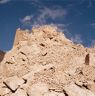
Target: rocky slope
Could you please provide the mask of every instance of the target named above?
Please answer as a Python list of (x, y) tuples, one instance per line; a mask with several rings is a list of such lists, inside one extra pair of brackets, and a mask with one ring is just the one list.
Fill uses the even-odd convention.
[(57, 28), (53, 26), (52, 26), (47, 25), (39, 27), (33, 28), (31, 32), (28, 32), (28, 30), (22, 30), (18, 29), (16, 33), (16, 36), (14, 44), (13, 49), (5, 54), (3, 61), (0, 64), (0, 96), (95, 96), (95, 48), (85, 48), (81, 45), (79, 44), (75, 44), (71, 41), (66, 38), (63, 33), (59, 32), (57, 32)]

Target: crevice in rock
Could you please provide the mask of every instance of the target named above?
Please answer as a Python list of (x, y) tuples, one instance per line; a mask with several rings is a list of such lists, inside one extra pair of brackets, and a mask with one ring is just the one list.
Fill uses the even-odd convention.
[(41, 43), (40, 46), (45, 47), (45, 44)]
[(51, 67), (50, 70), (53, 70), (54, 68), (55, 67)]
[(88, 86), (84, 84), (80, 85), (76, 83), (75, 84), (75, 85), (81, 88), (84, 88), (89, 90)]
[(81, 70), (79, 74), (83, 75), (83, 72)]
[(48, 90), (51, 92), (53, 92), (51, 91), (59, 93), (63, 93), (63, 90), (51, 89)]
[(50, 40), (54, 38), (53, 37), (49, 37)]
[(69, 96), (67, 92), (63, 89), (63, 94), (64, 92), (65, 96)]
[(82, 86), (87, 89), (89, 90), (88, 86), (84, 84)]
[[(30, 64), (29, 60), (28, 55), (27, 55), (23, 52), (21, 51), (20, 53), (26, 56), (27, 61), (28, 59), (28, 64)], [(22, 58), (22, 61), (26, 61), (26, 60)]]
[(27, 83), (27, 79), (24, 79), (23, 77), (24, 83), (22, 84), (26, 84)]
[(71, 48), (75, 49), (77, 48), (73, 47)]
[(50, 71), (55, 72), (55, 67), (53, 66), (54, 67), (50, 67), (49, 70), (52, 70)]
[(81, 88), (82, 88), (82, 86), (76, 83), (75, 84), (75, 85)]
[(8, 64), (14, 64), (12, 62), (8, 61), (5, 62)]
[(27, 55), (25, 53), (21, 51), (20, 53), (24, 55)]
[(42, 56), (46, 56), (48, 54), (46, 53), (44, 54), (42, 54)]
[(88, 53), (85, 58), (85, 64), (88, 65), (89, 65), (90, 59), (89, 53)]
[(27, 93), (26, 92), (27, 96), (31, 96)]
[(55, 89), (49, 89), (50, 93), (52, 91), (55, 91)]
[(26, 60), (22, 58), (22, 61), (24, 61)]
[(95, 83), (95, 80), (92, 81)]
[(58, 40), (56, 39), (53, 41), (58, 42)]

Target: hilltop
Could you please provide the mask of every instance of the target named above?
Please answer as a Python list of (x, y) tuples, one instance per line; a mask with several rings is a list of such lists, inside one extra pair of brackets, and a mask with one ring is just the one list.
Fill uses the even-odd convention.
[[(3, 59), (0, 63), (0, 96), (95, 96), (95, 48), (85, 48), (83, 45), (79, 44), (75, 44), (70, 40), (65, 37), (64, 33), (60, 32), (58, 32), (57, 27), (48, 25), (43, 25), (45, 26), (35, 27), (30, 31), (26, 30), (17, 29), (13, 47), (10, 51), (5, 54)], [(0, 55), (1, 57), (1, 52)]]

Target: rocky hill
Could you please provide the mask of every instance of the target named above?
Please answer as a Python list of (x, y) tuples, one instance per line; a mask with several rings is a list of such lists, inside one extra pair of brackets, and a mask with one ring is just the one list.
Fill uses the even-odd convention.
[[(33, 28), (31, 32), (27, 30), (23, 30), (17, 29), (14, 44), (12, 50), (6, 53), (3, 59), (0, 63), (0, 96), (95, 96), (95, 48), (86, 48), (83, 46), (79, 44), (75, 44), (71, 41), (65, 37), (65, 35), (61, 32), (57, 32), (57, 27), (46, 25), (45, 26), (37, 27)], [(1, 52), (0, 54), (0, 59), (1, 57)]]

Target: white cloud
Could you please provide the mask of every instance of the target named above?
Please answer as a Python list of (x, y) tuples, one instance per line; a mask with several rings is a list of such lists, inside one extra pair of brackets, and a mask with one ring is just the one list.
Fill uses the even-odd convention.
[[(43, 25), (43, 24), (48, 24), (48, 20), (53, 20), (53, 21), (56, 21), (56, 20), (61, 18), (63, 19), (65, 17), (65, 15), (67, 15), (67, 10), (64, 9), (59, 7), (58, 8), (47, 8), (47, 7), (45, 7), (43, 9), (40, 9), (37, 11), (38, 13), (37, 12), (35, 17), (35, 13), (34, 14), (32, 14), (30, 16), (26, 16), (24, 18), (20, 20), (23, 24), (26, 24), (29, 23), (33, 25)], [(30, 22), (31, 22), (31, 23)]]
[[(64, 34), (65, 34), (67, 38), (71, 38), (72, 36), (70, 32), (68, 31), (68, 27), (73, 23), (63, 24), (57, 23), (56, 21), (60, 19), (61, 20), (62, 18), (62, 20), (68, 15), (68, 11), (62, 7), (58, 6), (55, 6), (51, 8), (43, 7), (45, 8), (41, 8), (36, 12), (38, 13), (34, 13), (26, 16), (22, 19), (20, 20), (23, 25), (27, 25), (31, 26), (32, 29), (32, 26), (38, 26), (47, 24), (50, 24), (58, 27), (57, 31), (58, 30), (60, 32), (64, 32)], [(75, 41), (79, 40), (76, 36), (75, 38), (76, 40)], [(53, 21), (49, 23), (48, 22), (48, 20)], [(73, 37), (72, 39), (74, 39)], [(81, 42), (80, 40), (79, 42)]]
[(95, 23), (90, 24), (91, 27), (94, 28), (95, 28)]
[(67, 11), (62, 8), (56, 8), (52, 9), (44, 7), (46, 8), (43, 9), (38, 11), (41, 13), (39, 15), (36, 19), (36, 23), (43, 24), (47, 23), (47, 19), (56, 20), (60, 18), (64, 18), (67, 13)]
[(93, 7), (93, 2), (90, 0), (88, 1), (88, 5), (87, 8)]
[(22, 24), (31, 24), (32, 16), (33, 15), (28, 16), (30, 15), (26, 16), (22, 19), (20, 20)]
[(73, 23), (70, 23), (66, 24), (50, 24), (58, 27), (58, 29), (56, 29), (60, 32), (63, 32), (69, 35), (68, 33), (70, 32), (67, 30), (67, 26), (68, 27)]
[(92, 47), (95, 46), (95, 40), (92, 40), (91, 45)]
[(71, 39), (74, 43), (78, 43), (79, 44), (83, 43), (81, 36), (81, 35), (78, 34), (73, 37), (71, 37)]
[(10, 1), (12, 0), (0, 0), (0, 4), (4, 4), (9, 2)]
[(80, 4), (85, 4), (86, 2), (87, 6), (85, 7), (90, 8), (94, 6), (93, 2), (94, 4), (95, 0), (80, 0)]
[(45, 8), (44, 10), (40, 10), (41, 14), (42, 12), (41, 16), (44, 17), (46, 16), (52, 18), (50, 19), (55, 19), (66, 15), (67, 13), (67, 11), (62, 8), (57, 9), (53, 9)]

